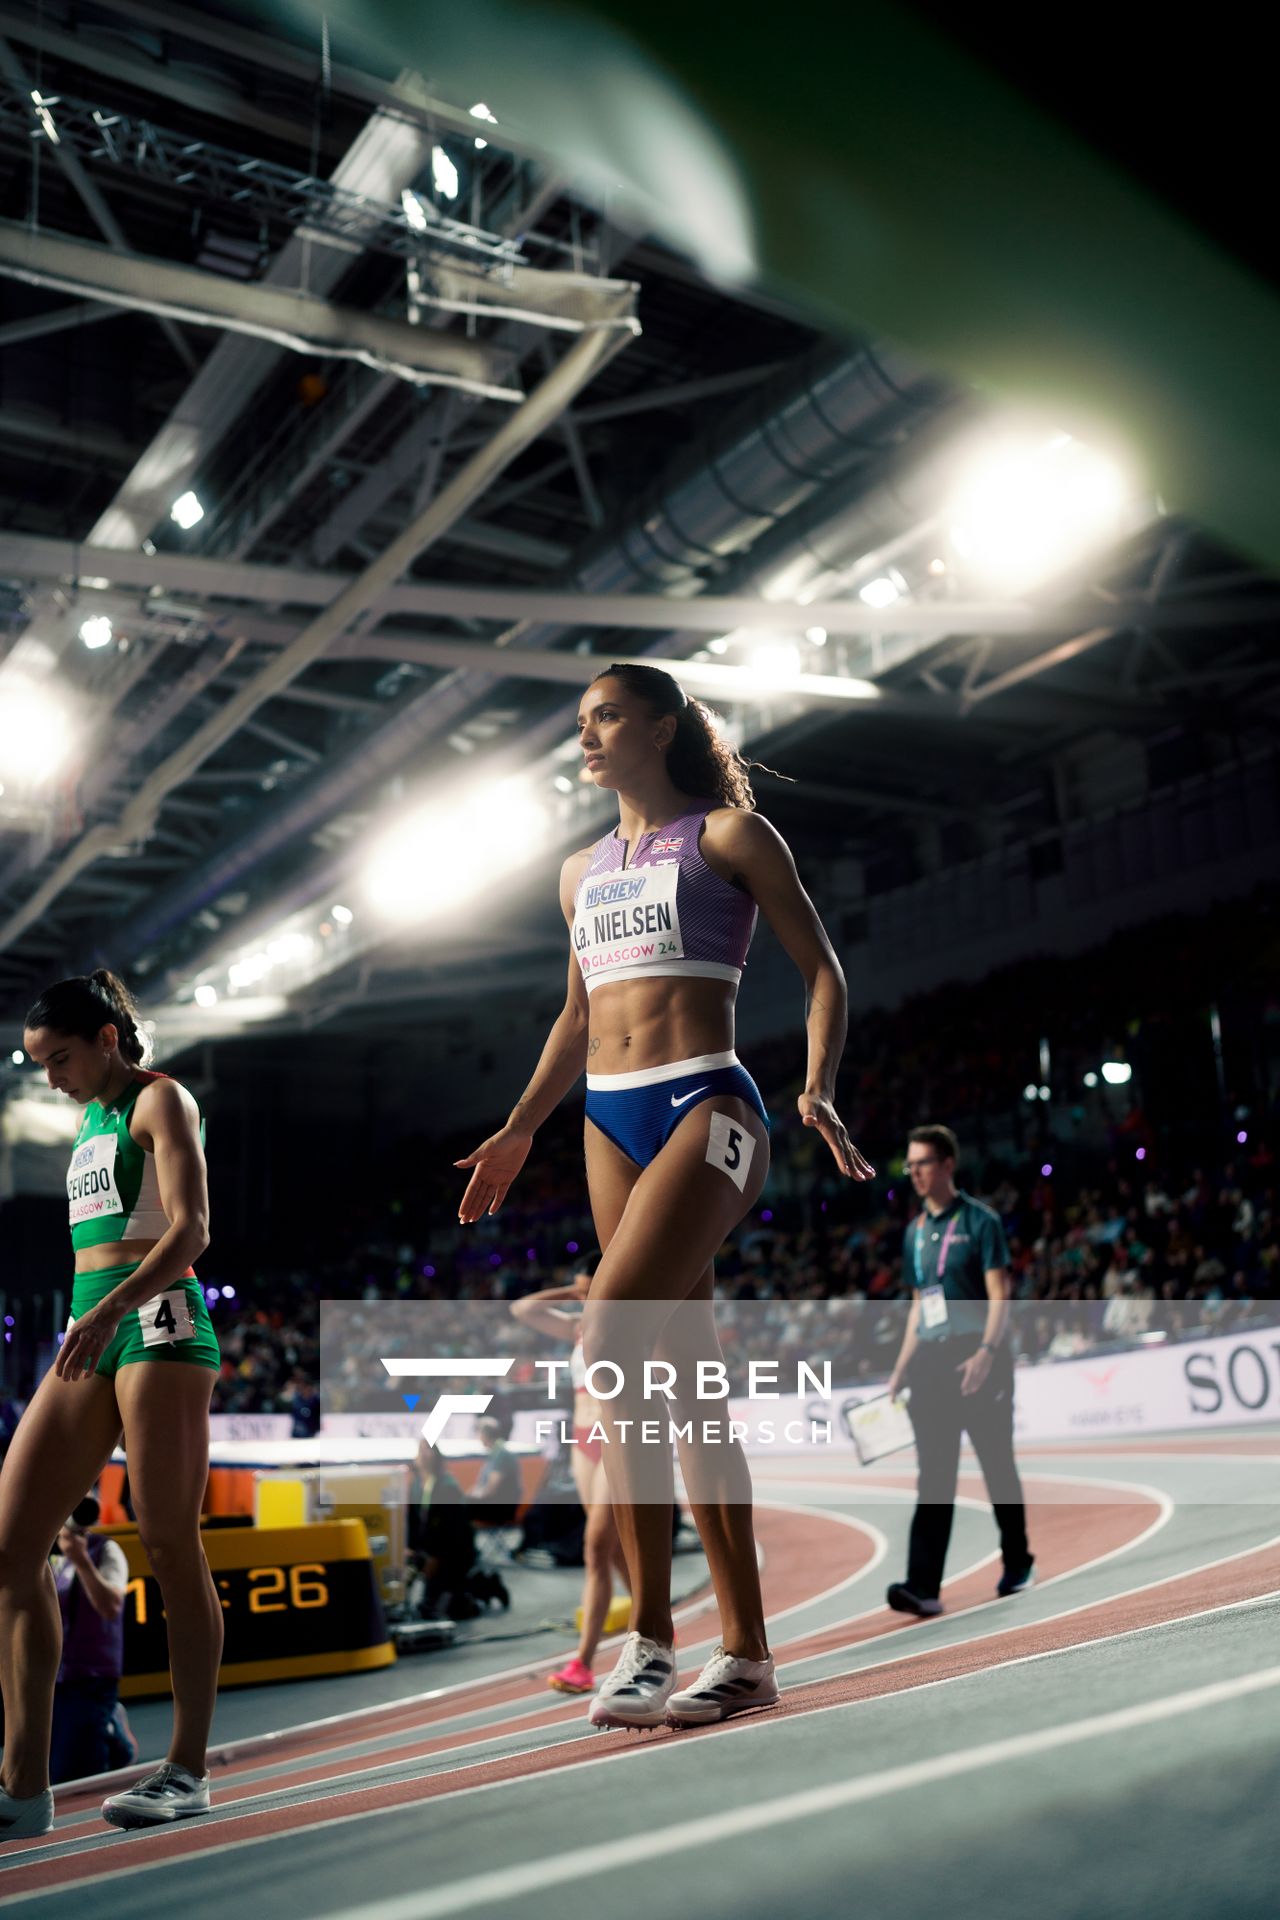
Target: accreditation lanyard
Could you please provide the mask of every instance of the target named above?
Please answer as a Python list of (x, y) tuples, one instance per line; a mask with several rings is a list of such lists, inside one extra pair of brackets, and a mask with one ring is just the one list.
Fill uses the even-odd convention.
[[(914, 1256), (917, 1284), (922, 1292), (926, 1289), (922, 1247), (927, 1216), (927, 1212), (918, 1217), (914, 1246)], [(959, 1209), (944, 1231), (940, 1252), (935, 1284), (940, 1286), (944, 1280), (949, 1250), (959, 1222)]]

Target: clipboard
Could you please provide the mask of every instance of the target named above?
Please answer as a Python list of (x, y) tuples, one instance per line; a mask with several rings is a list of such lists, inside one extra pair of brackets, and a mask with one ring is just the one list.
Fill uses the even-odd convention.
[(861, 1464), (865, 1466), (914, 1445), (915, 1433), (907, 1410), (905, 1394), (893, 1399), (883, 1392), (860, 1402), (846, 1399), (841, 1408), (841, 1414)]

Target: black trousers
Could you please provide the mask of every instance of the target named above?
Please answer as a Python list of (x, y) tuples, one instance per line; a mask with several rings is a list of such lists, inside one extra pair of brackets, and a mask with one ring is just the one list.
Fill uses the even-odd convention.
[(908, 1406), (916, 1438), (919, 1467), (918, 1502), (912, 1522), (906, 1585), (921, 1598), (938, 1598), (953, 1522), (962, 1432), (967, 1432), (976, 1452), (993, 1507), (1006, 1568), (1021, 1569), (1028, 1559), (1024, 1496), (1013, 1452), (1013, 1361), (1007, 1344), (1000, 1345), (982, 1389), (970, 1396), (961, 1395), (959, 1367), (981, 1343), (977, 1336), (920, 1342), (906, 1376), (911, 1389)]
[(53, 1783), (93, 1776), (108, 1771), (113, 1763), (111, 1721), (118, 1697), (118, 1682), (113, 1678), (62, 1681), (55, 1688), (51, 1736), (50, 1777)]

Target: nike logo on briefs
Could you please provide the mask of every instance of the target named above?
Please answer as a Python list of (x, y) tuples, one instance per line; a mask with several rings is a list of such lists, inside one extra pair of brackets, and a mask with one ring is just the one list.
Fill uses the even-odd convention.
[(701, 1093), (708, 1091), (708, 1087), (703, 1087), (683, 1096), (671, 1096), (671, 1106), (678, 1108)]

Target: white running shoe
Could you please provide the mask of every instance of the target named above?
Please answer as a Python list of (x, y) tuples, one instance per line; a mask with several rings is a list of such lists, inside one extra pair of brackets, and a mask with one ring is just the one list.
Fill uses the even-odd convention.
[(714, 1650), (698, 1678), (691, 1686), (672, 1694), (667, 1703), (666, 1724), (677, 1727), (718, 1722), (743, 1711), (769, 1707), (777, 1703), (779, 1697), (774, 1660), (771, 1655), (759, 1662), (729, 1655), (720, 1644)]
[(36, 1836), (50, 1830), (53, 1826), (54, 1802), (51, 1790), (47, 1789), (35, 1796), (17, 1799), (0, 1788), (0, 1843), (13, 1839)]
[(196, 1776), (177, 1764), (166, 1762), (153, 1773), (130, 1788), (106, 1799), (102, 1805), (102, 1815), (109, 1824), (125, 1829), (168, 1824), (182, 1818), (210, 1813), (209, 1776)]
[(673, 1648), (631, 1631), (627, 1637), (614, 1670), (602, 1683), (587, 1717), (595, 1727), (644, 1729), (663, 1725), (667, 1702), (677, 1682)]

